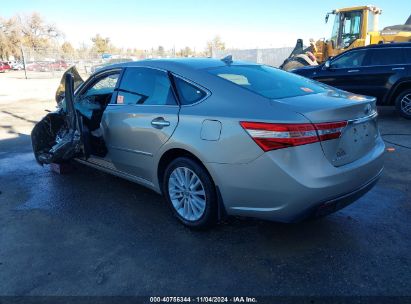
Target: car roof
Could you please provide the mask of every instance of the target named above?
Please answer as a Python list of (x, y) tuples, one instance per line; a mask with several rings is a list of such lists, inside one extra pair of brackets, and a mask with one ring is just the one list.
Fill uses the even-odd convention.
[(375, 44), (362, 47), (353, 48), (345, 51), (339, 54), (332, 58), (332, 60), (334, 60), (352, 52), (358, 51), (360, 50), (379, 49), (394, 48), (398, 48), (411, 47), (411, 42), (399, 42), (397, 43), (390, 43), (382, 44), (384, 43), (379, 44)]
[[(220, 59), (210, 58), (168, 58), (164, 59), (148, 59), (136, 61), (126, 62), (115, 64), (111, 64), (98, 71), (102, 71), (108, 69), (123, 67), (142, 67), (146, 66), (149, 67), (160, 68), (172, 71), (176, 69), (195, 70), (203, 70), (205, 69), (226, 66), (228, 63)], [(260, 65), (255, 63), (242, 61), (233, 61), (228, 64), (231, 65)]]
[(398, 48), (411, 47), (411, 42), (399, 42), (397, 43), (388, 43), (374, 44), (362, 47), (361, 47), (350, 49), (350, 51), (365, 49), (372, 49), (391, 48)]

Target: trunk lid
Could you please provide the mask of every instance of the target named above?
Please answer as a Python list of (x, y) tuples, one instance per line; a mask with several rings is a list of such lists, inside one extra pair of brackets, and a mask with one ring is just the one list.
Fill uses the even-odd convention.
[(379, 134), (377, 123), (376, 99), (373, 97), (369, 97), (357, 95), (338, 90), (330, 90), (326, 93), (314, 94), (274, 100), (270, 101), (273, 106), (281, 104), (303, 115), (314, 124), (319, 123), (348, 121), (347, 125), (342, 131), (341, 136), (337, 139), (321, 141), (323, 151), (327, 159), (335, 166), (341, 166), (352, 162), (362, 157), (374, 148)]

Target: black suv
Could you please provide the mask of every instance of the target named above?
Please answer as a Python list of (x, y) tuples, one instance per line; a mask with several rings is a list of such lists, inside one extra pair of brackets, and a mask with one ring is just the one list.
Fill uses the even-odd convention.
[(349, 50), (333, 58), (318, 66), (310, 66), (292, 70), (291, 72), (322, 82), (340, 89), (359, 94), (368, 95), (376, 97), (379, 105), (395, 105), (398, 112), (405, 118), (411, 119), (411, 43), (393, 43), (391, 44), (385, 44), (373, 45)]

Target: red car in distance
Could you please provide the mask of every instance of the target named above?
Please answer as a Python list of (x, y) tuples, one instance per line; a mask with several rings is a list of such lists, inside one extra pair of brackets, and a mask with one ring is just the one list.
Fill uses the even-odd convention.
[(53, 62), (45, 61), (41, 61), (33, 62), (26, 64), (26, 68), (28, 71), (43, 72), (58, 71), (62, 71), (67, 69), (69, 65), (63, 60), (58, 60)]
[(8, 63), (4, 62), (0, 62), (0, 72), (3, 73), (8, 71), (12, 68), (11, 67)]

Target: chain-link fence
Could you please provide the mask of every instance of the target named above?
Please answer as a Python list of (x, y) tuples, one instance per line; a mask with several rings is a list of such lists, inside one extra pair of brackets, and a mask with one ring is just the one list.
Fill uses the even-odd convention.
[(21, 54), (24, 60), (9, 61), (13, 70), (20, 71), (19, 75), (24, 74), (29, 78), (52, 78), (61, 77), (65, 70), (71, 66), (75, 65), (80, 74), (85, 75), (89, 75), (93, 73), (97, 70), (109, 64), (153, 58), (166, 58), (178, 56), (182, 56), (185, 54), (176, 54), (175, 50), (162, 51), (160, 54), (157, 49), (145, 50), (137, 50), (134, 52), (130, 50), (123, 50), (118, 53), (112, 54), (103, 54), (95, 52), (88, 48), (78, 49), (71, 52), (63, 52), (61, 47), (34, 50), (23, 46)]
[(222, 58), (228, 55), (232, 55), (234, 60), (240, 60), (247, 61), (264, 64), (276, 67), (279, 67), (290, 54), (294, 48), (292, 47), (284, 47), (280, 48), (258, 49), (248, 49), (244, 50), (232, 49), (228, 49), (223, 51), (213, 50), (213, 58)]
[[(71, 52), (62, 52), (61, 48), (52, 48), (36, 50), (25, 47), (21, 50), (25, 60), (9, 61), (13, 71), (21, 71), (15, 74), (20, 76), (34, 79), (39, 78), (60, 78), (62, 75), (70, 66), (75, 65), (80, 74), (85, 75), (89, 75), (105, 65), (115, 63), (138, 60), (148, 58), (155, 58), (159, 55), (149, 51), (145, 51), (137, 55), (133, 54), (120, 54), (104, 56), (91, 51), (90, 49), (78, 50)], [(212, 57), (217, 58), (222, 58), (228, 55), (232, 55), (234, 60), (241, 60), (265, 64), (277, 67), (280, 66), (289, 55), (293, 49), (292, 47), (285, 47), (281, 48), (239, 50), (237, 49), (230, 49), (222, 51), (214, 50)]]
[(80, 74), (85, 75), (89, 75), (105, 65), (110, 64), (147, 58), (151, 58), (153, 56), (148, 52), (135, 56), (132, 54), (114, 54), (116, 55), (107, 54), (104, 56), (88, 49), (80, 50), (76, 50), (72, 52), (62, 52), (60, 48), (52, 48), (36, 50), (24, 47), (22, 49), (22, 58), (16, 60), (12, 60), (8, 62), (11, 67), (10, 71), (18, 71), (15, 75), (19, 77), (26, 77), (30, 79), (45, 78), (58, 78), (71, 66), (75, 65)]
[(70, 66), (75, 65), (81, 74), (90, 74), (93, 67), (103, 64), (104, 60), (97, 54), (86, 50), (82, 52), (63, 53), (60, 49), (54, 49), (52, 48), (36, 50), (25, 47), (22, 50), (22, 54), (23, 60), (11, 62), (12, 69), (18, 71), (24, 72), (27, 78), (51, 78), (60, 77)]

